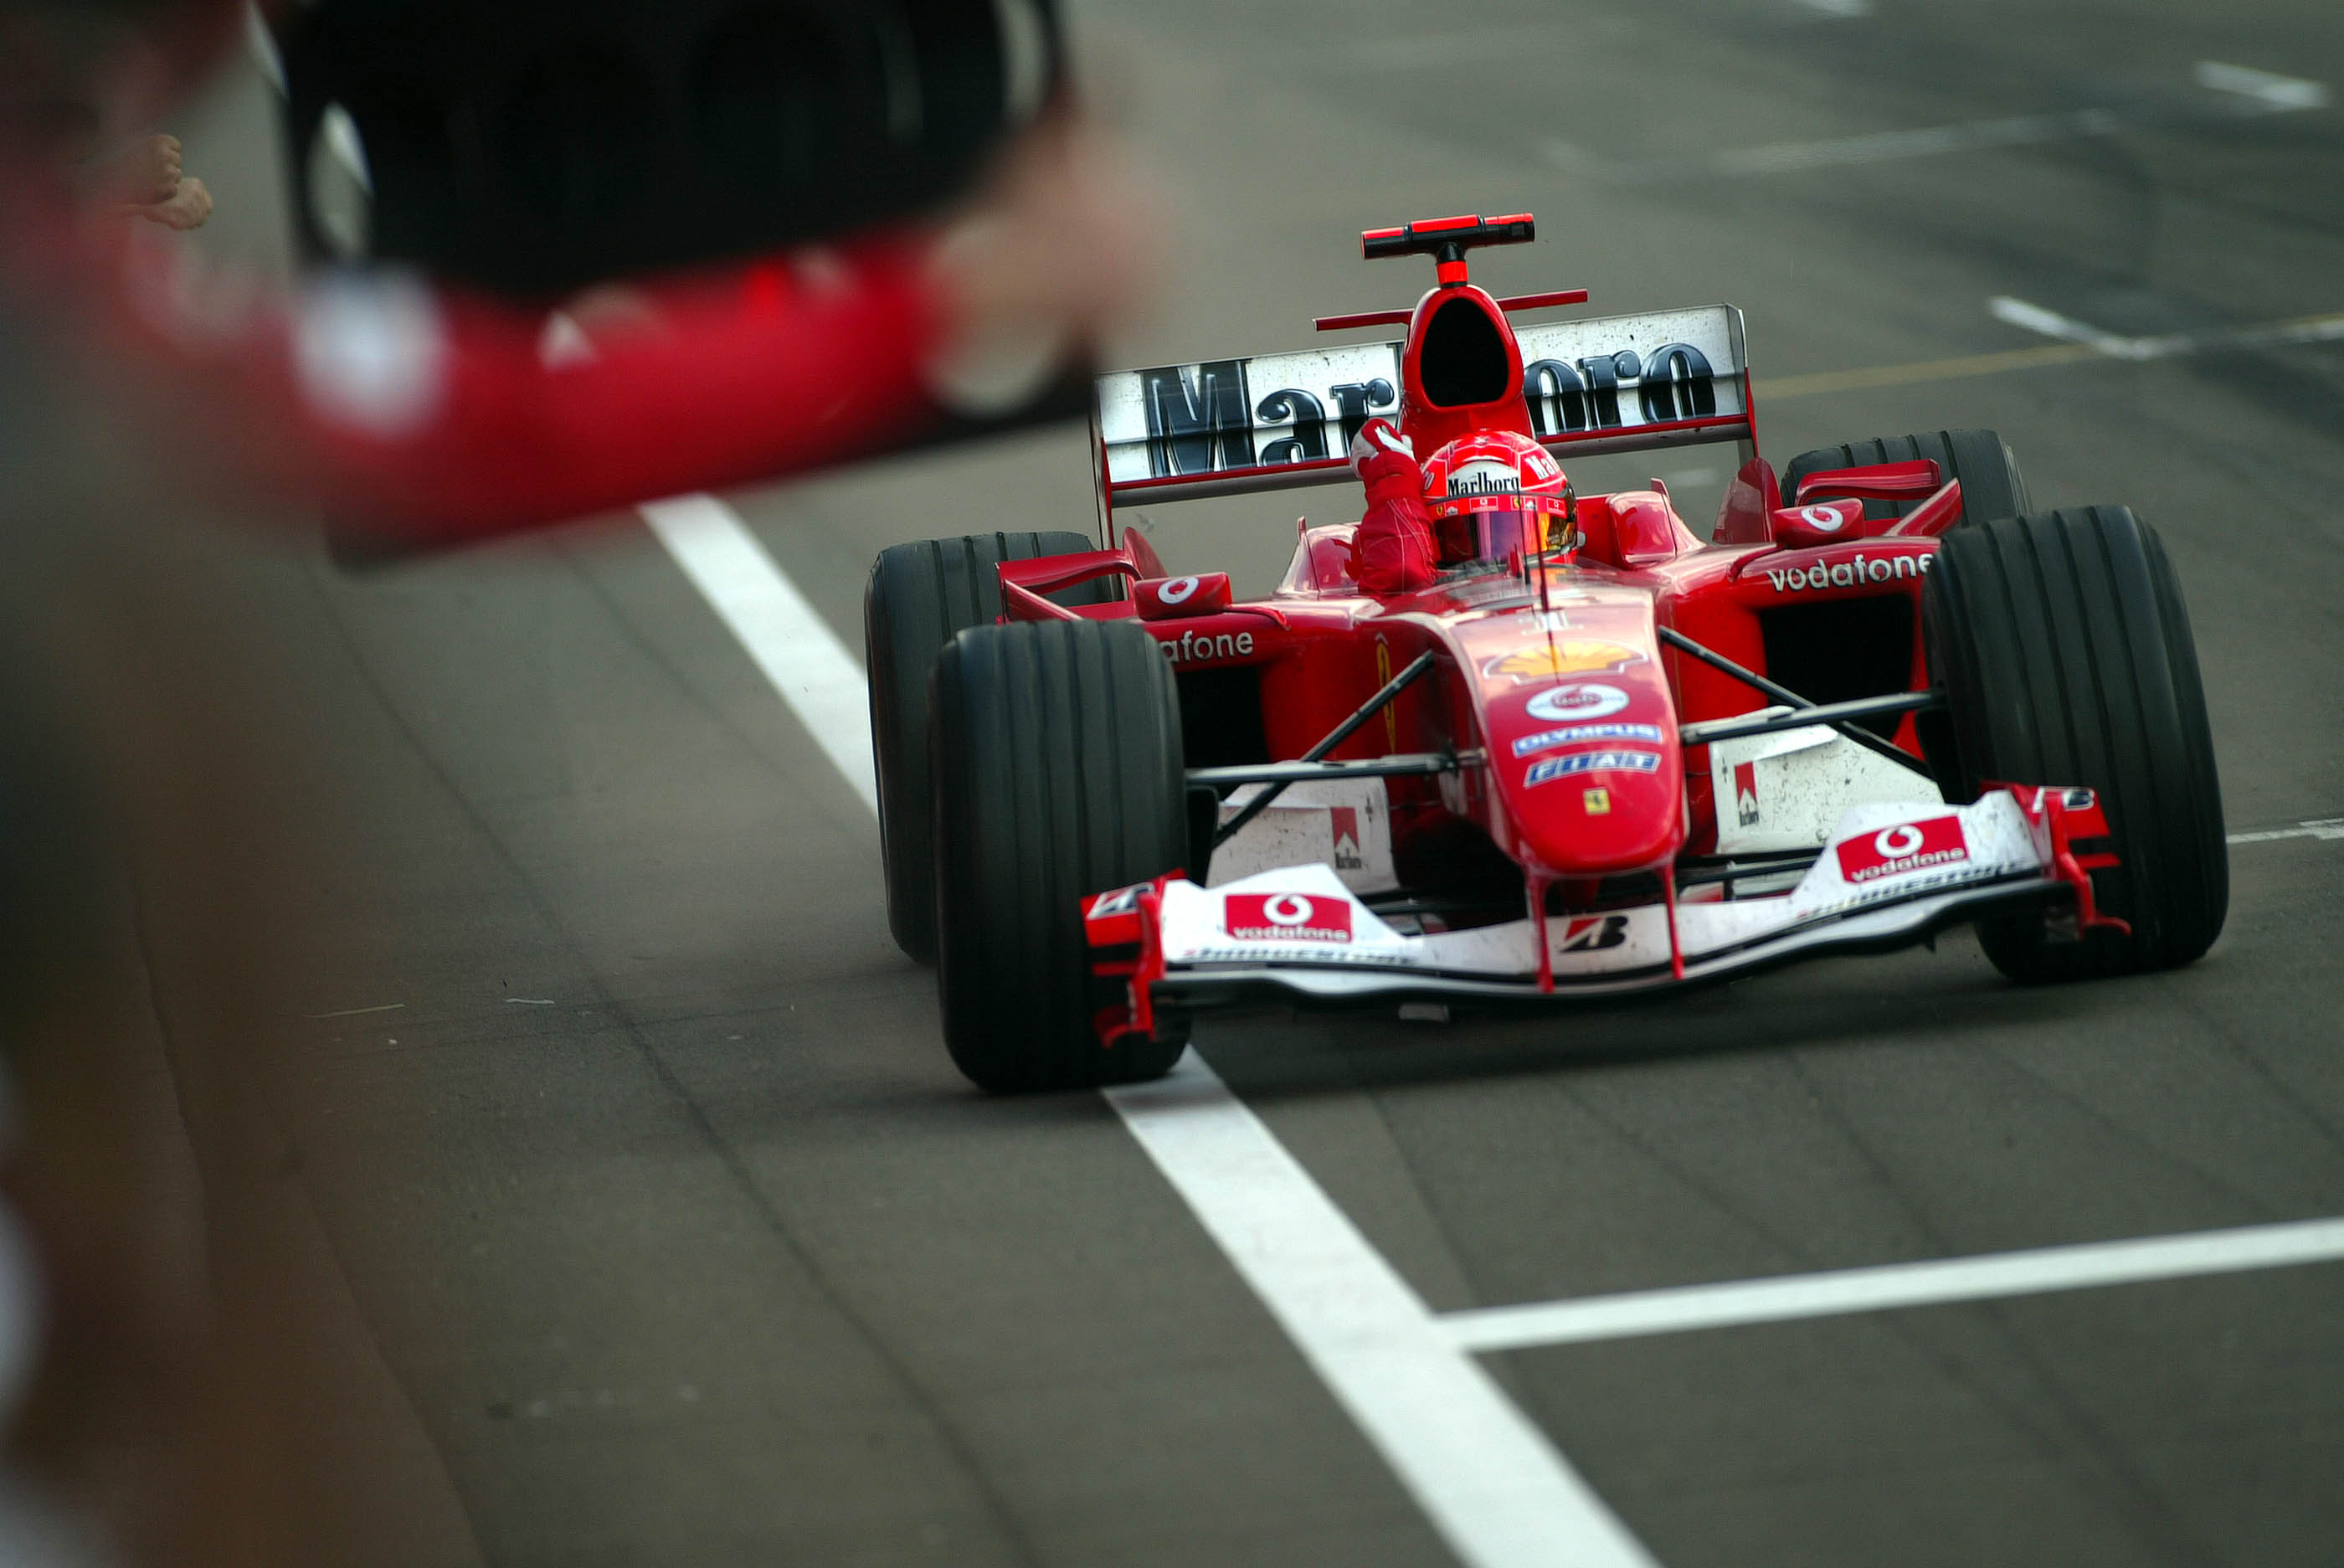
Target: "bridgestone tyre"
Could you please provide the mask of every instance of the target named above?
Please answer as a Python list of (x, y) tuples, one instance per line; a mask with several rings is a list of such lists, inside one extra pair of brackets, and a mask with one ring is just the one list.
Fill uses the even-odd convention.
[[(964, 629), (995, 622), (1002, 612), (996, 568), (1004, 561), (1094, 551), (1096, 543), (1082, 533), (1059, 531), (997, 533), (902, 544), (882, 552), (872, 568), (865, 594), (866, 661), (882, 840), (891, 929), (902, 951), (921, 963), (933, 963), (935, 950), (933, 848), (929, 824), (928, 698), (931, 672), (941, 649)], [(1118, 581), (1106, 578), (1052, 597), (1067, 606), (1106, 602), (1121, 592)]]
[(954, 1061), (973, 1082), (992, 1092), (1048, 1090), (1146, 1080), (1167, 1073), (1185, 1050), (1186, 1027), (1169, 1023), (1154, 1041), (1127, 1037), (1111, 1051), (1097, 1041), (1095, 1016), (1123, 997), (1123, 984), (1093, 979), (1079, 905), (1085, 895), (1137, 884), (1182, 867), (1188, 847), (1182, 736), (1177, 684), (1157, 642), (1134, 623), (1061, 622), (998, 625), (963, 632), (938, 658), (932, 710), (939, 986), (945, 1033)]
[[(1783, 505), (1791, 505), (1800, 481), (1809, 473), (1884, 463), (1929, 460), (1936, 462), (1943, 477), (1962, 482), (1965, 520), (1974, 521), (2020, 515), (2030, 510), (2029, 494), (2014, 453), (1994, 430), (1955, 430), (1871, 440), (1809, 451), (1793, 459), (1782, 473)], [(1882, 519), (1904, 515), (1919, 503), (1918, 500), (1906, 502), (1866, 501), (1866, 515)]]
[(2130, 937), (2102, 930), (2076, 944), (2052, 941), (2039, 915), (1982, 921), (1979, 936), (1991, 960), (2006, 975), (2027, 982), (2072, 979), (2180, 966), (2204, 955), (2224, 926), (2228, 891), (2226, 838), (2216, 763), (2190, 627), (2179, 587), (2157, 535), (2123, 507), (2065, 510), (1974, 524), (1947, 534), (1924, 594), (1924, 628), (1930, 670), (1949, 698), (1952, 757), (1936, 759), (1955, 800), (1975, 800), (1984, 781), (2090, 786), (2098, 792), (2114, 834), (2111, 847), (2123, 864), (2093, 875), (2101, 910), (2132, 923)]

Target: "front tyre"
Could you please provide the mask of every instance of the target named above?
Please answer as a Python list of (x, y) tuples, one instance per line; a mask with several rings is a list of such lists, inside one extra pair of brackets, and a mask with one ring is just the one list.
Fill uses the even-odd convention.
[[(1965, 520), (1974, 521), (2022, 515), (2030, 509), (2029, 492), (2013, 451), (1994, 430), (1955, 429), (1858, 441), (1799, 454), (1783, 470), (1781, 484), (1784, 506), (1792, 505), (1799, 484), (1809, 473), (1918, 460), (1935, 460), (1943, 478), (1962, 482)], [(1917, 500), (1904, 502), (1866, 501), (1866, 516), (1877, 520), (1904, 515), (1921, 502)]]
[[(928, 699), (931, 674), (939, 652), (963, 629), (993, 623), (1003, 612), (997, 569), (1003, 562), (1077, 553), (1096, 548), (1084, 534), (1059, 531), (996, 533), (920, 541), (890, 547), (878, 557), (870, 572), (865, 599), (866, 661), (883, 854), (891, 929), (904, 954), (924, 964), (935, 958), (933, 850), (929, 832)], [(1107, 577), (1052, 596), (1066, 606), (1106, 602), (1121, 592), (1120, 582)]]
[(1167, 1073), (1186, 1048), (1186, 1031), (1167, 1019), (1155, 1040), (1124, 1036), (1112, 1049), (1100, 1044), (1094, 1019), (1122, 998), (1123, 983), (1095, 980), (1080, 911), (1083, 898), (1180, 870), (1189, 845), (1177, 687), (1156, 641), (1134, 622), (1056, 622), (984, 626), (961, 632), (938, 657), (933, 690), (931, 733), (939, 990), (946, 1043), (955, 1062), (972, 1081), (993, 1093), (1062, 1089), (1147, 1080)]
[(1946, 533), (1923, 599), (1928, 664), (1948, 698), (1952, 755), (1933, 758), (1955, 800), (1975, 799), (1984, 782), (2087, 785), (2100, 794), (2121, 865), (2094, 874), (2100, 908), (2131, 924), (2130, 936), (2094, 930), (2080, 942), (2056, 942), (2039, 914), (1999, 917), (1980, 923), (1981, 944), (2003, 973), (2024, 981), (2063, 980), (2182, 966), (2205, 954), (2224, 925), (2228, 890), (2226, 837), (2216, 763), (2191, 632), (2178, 584), (2157, 535), (2123, 507), (2088, 507), (1982, 521)]

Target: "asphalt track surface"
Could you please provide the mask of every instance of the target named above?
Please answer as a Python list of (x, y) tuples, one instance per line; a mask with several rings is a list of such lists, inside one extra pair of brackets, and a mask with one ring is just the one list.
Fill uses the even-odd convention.
[[(1432, 1564), (1448, 1563), (2316, 1564), (2344, 1555), (2344, 1272), (2335, 1238), (2243, 1272), (2159, 1254), (2087, 1290), (2089, 1252), (2006, 1264), (2000, 1287), (1874, 1309), (1811, 1280), (1760, 1310), (1655, 1333), (1650, 1303), (1568, 1342), (1470, 1351), (1400, 1322), (1429, 1377), (1399, 1431), (1346, 1394), (1344, 1317), (1434, 1315), (2344, 1217), (2344, 842), (2316, 831), (2238, 844), (2228, 935), (2185, 973), (2052, 991), (2004, 985), (1965, 934), (1895, 958), (1827, 962), (1672, 1001), (1551, 1019), (1410, 1026), (1383, 1016), (1212, 1021), (1197, 1045), (1234, 1096), (1199, 1123), (1088, 1096), (989, 1101), (965, 1088), (940, 1048), (930, 979), (888, 941), (871, 812), (683, 568), (637, 521), (350, 580), (308, 555), (256, 567), (249, 591), (302, 653), (295, 710), (339, 775), (367, 781), (330, 971), (301, 978), (308, 1033), (279, 1108), (338, 1286), (318, 1310), (378, 1380), (409, 1492), (385, 1527), (407, 1561), (512, 1564)], [(1312, 315), (1405, 302), (1424, 280), (1354, 259), (1359, 228), (1463, 210), (1536, 210), (1546, 242), (1480, 264), (1500, 292), (1586, 285), (1601, 310), (1729, 299), (1747, 311), (1766, 450), (1962, 424), (2004, 431), (2043, 503), (2127, 501), (2162, 531), (2189, 592), (2235, 833), (2344, 817), (2344, 342), (2238, 334), (2344, 312), (2344, 26), (2326, 5), (1748, 3), (1284, 6), (1090, 0), (1073, 8), (1104, 104), (1182, 192), (1167, 298), (1118, 349), (1140, 363), (1303, 347)], [(1076, 431), (728, 499), (817, 618), (857, 652), (863, 574), (885, 543), (999, 527), (1087, 526), (1087, 463)], [(1295, 511), (1355, 504), (1335, 490), (1151, 513), (1166, 560), (1262, 586), (1285, 560)], [(1517, 1461), (1538, 1472), (1528, 1536), (1477, 1547), (1440, 1509)], [(1230, 1132), (1219, 1177), (1176, 1187), (1147, 1128)], [(1662, 458), (1678, 495), (1715, 496), (1723, 453)], [(1517, 1422), (1496, 1450), (1440, 1449), (1449, 1421)], [(1367, 1294), (1294, 1305), (1318, 1280)]]

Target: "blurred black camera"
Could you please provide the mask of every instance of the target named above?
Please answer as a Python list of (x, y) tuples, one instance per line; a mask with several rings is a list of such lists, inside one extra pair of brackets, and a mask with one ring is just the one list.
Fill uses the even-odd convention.
[(993, 154), (1041, 112), (1061, 87), (1064, 52), (1053, 0), (318, 0), (292, 7), (279, 29), (300, 238), (316, 261), (400, 263), (510, 295), (548, 299), (594, 283), (817, 241), (931, 211), (969, 190)]

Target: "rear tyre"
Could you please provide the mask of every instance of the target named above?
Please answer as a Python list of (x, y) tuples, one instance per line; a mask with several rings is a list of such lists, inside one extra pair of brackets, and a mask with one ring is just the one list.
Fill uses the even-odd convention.
[(1168, 1072), (1186, 1048), (1186, 1027), (1166, 1019), (1156, 1040), (1126, 1037), (1110, 1050), (1098, 1042), (1096, 1015), (1123, 999), (1124, 985), (1093, 978), (1079, 904), (1085, 896), (1148, 880), (1182, 867), (1189, 844), (1177, 686), (1157, 642), (1135, 623), (1056, 622), (983, 627), (962, 632), (940, 655), (934, 678), (932, 742), (939, 986), (945, 1038), (955, 1062), (972, 1081), (993, 1093), (1058, 1089), (1146, 1080)]
[[(1077, 531), (1057, 531), (997, 533), (902, 544), (884, 551), (872, 567), (865, 599), (866, 654), (882, 842), (891, 929), (901, 949), (919, 963), (934, 962), (935, 948), (933, 848), (929, 824), (928, 708), (930, 675), (940, 650), (961, 630), (994, 622), (1002, 612), (996, 567), (1004, 561), (1091, 551), (1096, 542)], [(1106, 578), (1052, 597), (1069, 606), (1108, 602), (1120, 591), (1117, 580)]]
[(1975, 800), (1984, 781), (2086, 785), (2098, 791), (2122, 865), (2094, 874), (2100, 908), (2132, 924), (2131, 936), (2093, 931), (2081, 943), (2053, 940), (2040, 914), (1998, 917), (1978, 926), (1985, 951), (2002, 972), (2022, 981), (2066, 980), (2178, 966), (2203, 956), (2223, 927), (2228, 890), (2226, 839), (2216, 764), (2194, 644), (2179, 587), (2157, 535), (2124, 507), (2091, 507), (1985, 521), (1946, 534), (1923, 598), (1928, 664), (1949, 700), (1950, 755), (1935, 758), (1954, 800)]
[[(1869, 440), (1802, 453), (1782, 471), (1783, 505), (1792, 505), (1800, 481), (1810, 473), (1883, 463), (1927, 460), (1936, 461), (1943, 478), (1962, 482), (1965, 519), (1973, 521), (2021, 515), (2030, 509), (2028, 491), (2014, 453), (1995, 431), (1977, 430), (1955, 430)], [(1903, 516), (1920, 503), (1916, 501), (1903, 502), (1867, 501), (1866, 515), (1878, 520)]]

